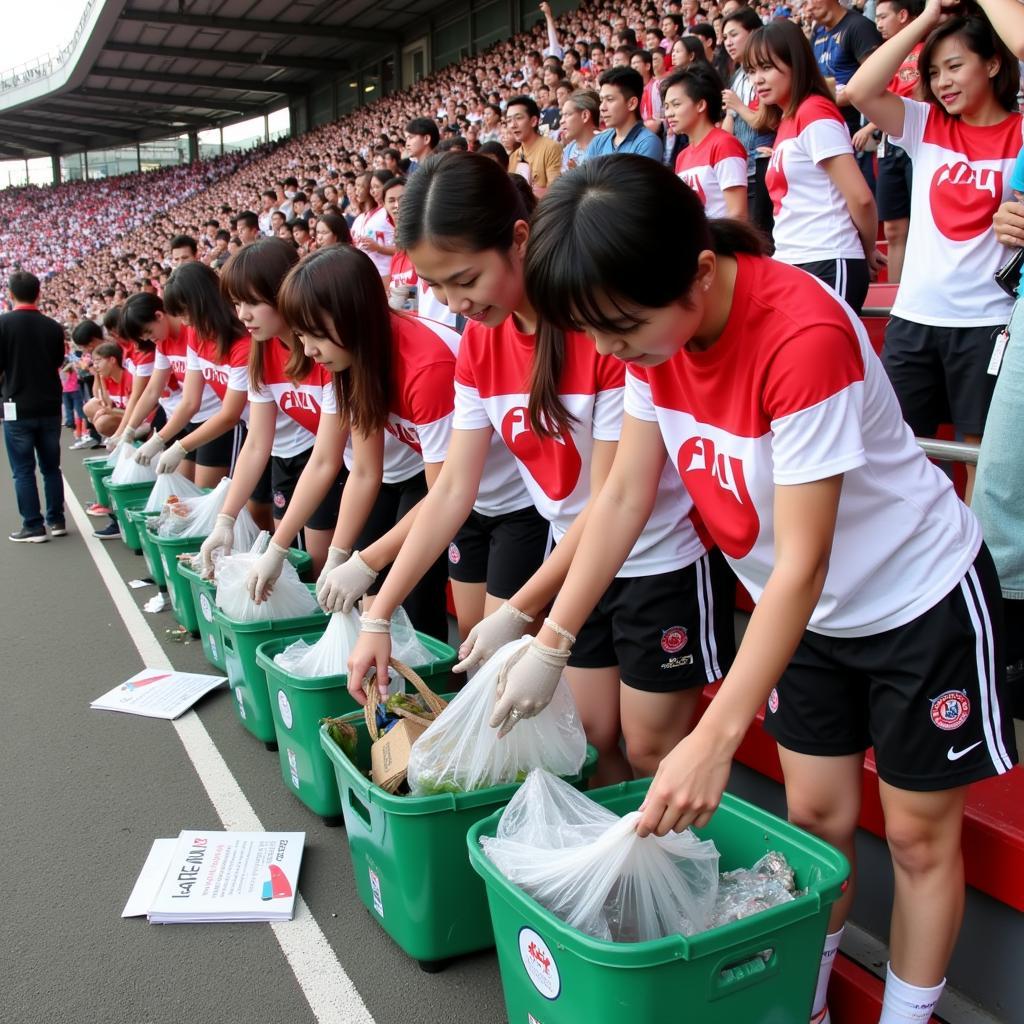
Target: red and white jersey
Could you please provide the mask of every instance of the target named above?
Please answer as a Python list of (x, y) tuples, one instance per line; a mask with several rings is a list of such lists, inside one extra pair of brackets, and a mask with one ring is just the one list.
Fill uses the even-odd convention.
[(929, 104), (901, 97), (905, 113), (904, 134), (891, 140), (910, 155), (913, 165), (911, 220), (903, 274), (891, 314), (925, 325), (966, 327), (1006, 324), (1013, 302), (992, 279), (995, 273), (1011, 252), (997, 242), (991, 220), (1002, 203), (1013, 198), (1010, 182), (1014, 161), (1022, 146), (1022, 114), (1008, 114), (999, 124), (986, 127), (969, 126)]
[[(371, 212), (357, 217), (352, 227), (352, 238), (354, 246), (359, 247), (361, 241), (368, 237), (373, 239), (377, 244), (390, 247), (394, 245), (394, 226), (383, 206)], [(373, 263), (382, 277), (387, 276), (390, 271), (392, 255), (367, 249), (363, 250)]]
[(714, 127), (699, 144), (687, 146), (676, 158), (675, 173), (700, 197), (709, 218), (723, 218), (728, 216), (724, 193), (725, 188), (742, 188), (746, 195), (747, 183), (747, 153), (745, 147), (733, 136), (718, 127)]
[(313, 448), (322, 410), (338, 412), (332, 373), (316, 363), (304, 381), (295, 383), (284, 373), (290, 354), (286, 344), (277, 337), (263, 343), (263, 386), (257, 390), (248, 388), (249, 403), (262, 404), (275, 403), (277, 410), (272, 455), (281, 458), (291, 458)]
[[(222, 358), (219, 353), (219, 346), (216, 340), (199, 339), (193, 329), (187, 335), (186, 369), (200, 372), (206, 382), (222, 404), (228, 390), (248, 393), (248, 360), (251, 343), (250, 335), (246, 334), (234, 340), (226, 356)], [(247, 423), (249, 411), (247, 402), (242, 413), (242, 419)]]
[[(576, 422), (567, 436), (539, 438), (531, 428), (528, 410), (529, 384), (534, 355), (534, 337), (518, 331), (511, 316), (495, 329), (470, 321), (463, 336), (456, 368), (455, 429), (473, 430), (489, 427), (510, 451), (536, 508), (551, 524), (555, 540), (560, 540), (589, 500), (592, 455), (595, 441), (619, 441), (623, 411), (624, 366), (619, 360), (598, 355), (593, 344), (583, 333), (565, 333), (565, 358), (559, 385), (559, 397)], [(688, 517), (693, 506), (667, 463), (653, 513), (618, 575), (632, 577), (668, 572), (691, 564), (706, 551)]]
[(413, 264), (404, 250), (399, 250), (392, 258), (390, 273), (391, 279), (394, 284), (416, 288), (417, 310), (419, 316), (453, 327), (456, 323), (456, 316), (445, 303), (439, 301), (431, 288), (419, 279)]
[[(192, 331), (191, 327), (182, 326), (177, 336), (169, 336), (163, 341), (157, 342), (154, 363), (154, 370), (170, 370), (167, 387), (160, 401), (167, 415), (171, 416), (178, 406), (182, 397), (182, 388), (186, 373), (188, 338)], [(204, 382), (200, 408), (192, 417), (192, 422), (197, 423), (205, 422), (220, 409), (220, 400), (209, 384)]]
[(832, 636), (867, 636), (910, 622), (945, 597), (969, 568), (981, 545), (979, 522), (956, 495), (949, 479), (927, 460), (904, 421), (893, 389), (859, 319), (817, 278), (769, 259), (741, 256), (732, 307), (725, 331), (710, 349), (695, 353), (684, 349), (658, 368), (629, 368), (625, 411), (638, 418), (658, 422), (670, 455), (707, 529), (757, 602), (775, 565), (774, 495), (777, 486), (803, 484), (844, 474), (836, 527), (824, 589), (808, 625), (812, 631)]
[(773, 202), (775, 222), (773, 237), (776, 245), (775, 258), (790, 265), (837, 259), (864, 259), (865, 253), (845, 200), (821, 163), (837, 155), (853, 153), (849, 130), (835, 103), (813, 94), (801, 103), (794, 117), (781, 120), (764, 182)]
[[(388, 431), (421, 454), (424, 462), (433, 463), (443, 462), (449, 444), (455, 406), (454, 383), (455, 363), (461, 340), (457, 332), (439, 323), (410, 315), (393, 315), (392, 391), (395, 403), (389, 415)], [(513, 460), (498, 439), (492, 440), (474, 507), (482, 515), (497, 516), (528, 507), (531, 501)]]
[(123, 367), (133, 378), (138, 377), (148, 378), (153, 374), (155, 352), (140, 349), (133, 341), (122, 346), (123, 360)]
[(133, 379), (131, 374), (122, 367), (120, 380), (116, 381), (111, 377), (103, 378), (103, 382), (109, 402), (116, 409), (125, 409), (131, 395)]

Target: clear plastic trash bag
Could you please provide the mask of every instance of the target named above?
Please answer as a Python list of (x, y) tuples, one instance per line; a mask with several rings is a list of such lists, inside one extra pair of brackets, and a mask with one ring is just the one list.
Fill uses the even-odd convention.
[(532, 771), (501, 816), (496, 837), (481, 837), (481, 848), (501, 873), (566, 923), (595, 938), (620, 942), (650, 941), (675, 934), (692, 935), (709, 927), (717, 896), (719, 854), (713, 842), (699, 840), (692, 831), (640, 838), (635, 831), (639, 811), (620, 817), (545, 771)]
[(480, 669), (427, 730), (415, 742), (411, 750), (408, 775), (411, 792), (416, 796), (444, 792), (463, 792), (524, 780), (531, 769), (544, 768), (558, 776), (577, 775), (586, 757), (586, 739), (572, 695), (564, 679), (560, 680), (550, 704), (537, 716), (521, 720), (503, 740), (489, 724), (495, 701), (499, 671), (511, 655), (533, 639), (526, 637), (502, 646)]
[(250, 596), (246, 583), (254, 562), (268, 548), (269, 534), (265, 531), (259, 534), (251, 549), (215, 559), (216, 604), (231, 620), (238, 622), (253, 622), (297, 618), (311, 615), (320, 610), (315, 597), (300, 579), (294, 566), (286, 561), (269, 597), (258, 605)]
[(201, 488), (180, 473), (158, 474), (154, 486), (144, 507), (145, 512), (160, 512), (168, 498), (174, 496), (183, 501), (200, 496), (204, 493)]
[(295, 676), (306, 678), (317, 678), (347, 674), (347, 662), (360, 634), (360, 614), (354, 609), (347, 614), (339, 612), (332, 614), (323, 635), (313, 645), (299, 639), (274, 656), (275, 663), (285, 671)]
[[(354, 609), (348, 613), (333, 613), (323, 636), (311, 645), (300, 639), (291, 644), (274, 657), (275, 663), (290, 674), (305, 678), (347, 675), (349, 657), (360, 636), (361, 628), (359, 613)], [(433, 657), (418, 637), (406, 612), (400, 605), (394, 612), (391, 621), (393, 657), (412, 667), (420, 667), (432, 663)], [(392, 669), (389, 673), (389, 692), (405, 692), (405, 680)]]
[[(212, 532), (231, 483), (230, 478), (225, 477), (211, 492), (165, 506), (158, 519), (157, 534), (162, 537), (206, 537)], [(233, 550), (244, 553), (251, 549), (259, 534), (259, 530), (247, 509), (243, 507), (235, 520)]]
[(114, 450), (117, 457), (110, 482), (116, 485), (125, 484), (145, 483), (156, 480), (157, 475), (154, 467), (141, 465), (134, 460), (135, 449), (130, 445), (122, 443)]

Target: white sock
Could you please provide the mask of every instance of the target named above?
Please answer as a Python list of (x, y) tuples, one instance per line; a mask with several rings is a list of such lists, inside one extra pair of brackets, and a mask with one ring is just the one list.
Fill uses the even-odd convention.
[(923, 988), (912, 985), (897, 977), (889, 962), (887, 972), (882, 1011), (878, 1024), (921, 1024), (930, 1020), (935, 1006), (945, 986), (945, 979), (935, 987)]
[[(834, 962), (845, 927), (841, 926), (836, 932), (826, 935), (821, 958), (817, 986), (812, 1007), (812, 1021), (827, 1007), (827, 991)], [(829, 1019), (826, 1012), (826, 1016), (822, 1018), (820, 1024), (829, 1024)]]

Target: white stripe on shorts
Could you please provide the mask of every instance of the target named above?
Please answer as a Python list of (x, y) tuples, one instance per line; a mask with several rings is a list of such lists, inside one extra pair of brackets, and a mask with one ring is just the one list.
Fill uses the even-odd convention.
[(700, 617), (699, 630), (702, 654), (706, 672), (707, 681), (711, 683), (721, 679), (722, 675), (717, 656), (717, 645), (714, 624), (714, 597), (711, 582), (710, 555), (706, 553), (694, 563), (697, 575), (697, 592)]
[(1001, 713), (995, 683), (994, 642), (990, 617), (976, 569), (972, 566), (961, 581), (960, 586), (975, 634), (975, 652), (984, 736), (989, 755), (998, 773), (1003, 774), (1012, 768), (1013, 764), (1006, 750), (1002, 735)]

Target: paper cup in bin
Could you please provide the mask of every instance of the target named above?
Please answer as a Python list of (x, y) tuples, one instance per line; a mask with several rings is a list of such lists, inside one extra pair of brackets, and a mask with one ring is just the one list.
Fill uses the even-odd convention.
[(113, 473), (113, 467), (107, 465), (108, 455), (104, 455), (88, 458), (82, 461), (89, 474), (96, 498), (96, 503), (109, 507), (109, 495), (105, 479)]
[[(300, 677), (286, 671), (274, 661), (274, 657), (299, 638), (311, 645), (321, 638), (322, 632), (295, 638), (278, 639), (261, 644), (257, 651), (257, 662), (266, 674), (277, 740), (282, 777), (286, 785), (304, 804), (331, 824), (340, 824), (342, 805), (333, 765), (320, 743), (320, 719), (341, 716), (360, 709), (347, 691), (347, 675)], [(430, 663), (412, 666), (416, 673), (436, 691), (448, 689), (450, 670), (456, 659), (454, 648), (419, 632), (416, 637), (431, 655)]]
[[(720, 851), (722, 872), (752, 865), (769, 850), (784, 853), (804, 894), (787, 903), (690, 937), (679, 935), (648, 942), (618, 943), (592, 938), (561, 921), (502, 875), (480, 848), (480, 836), (495, 836), (501, 811), (472, 825), (467, 838), (470, 863), (486, 884), (509, 1020), (545, 1024), (664, 1024), (667, 1007), (674, 1007), (681, 1018), (708, 1024), (804, 1024), (809, 1018), (831, 906), (839, 899), (850, 868), (845, 856), (824, 842), (739, 798), (726, 794), (708, 826), (697, 831), (701, 839), (712, 839)], [(620, 815), (637, 810), (645, 796), (651, 781), (641, 780), (592, 791), (587, 796)]]
[(128, 511), (127, 516), (137, 530), (142, 551), (150, 576), (163, 592), (167, 590), (166, 579), (160, 554), (152, 535), (146, 526), (148, 522), (157, 518), (159, 512), (147, 512), (142, 508)]
[[(371, 744), (362, 710), (342, 717), (357, 729), (358, 745), (355, 762), (349, 759), (329, 736), (326, 725), (320, 728), (320, 741), (335, 770), (358, 897), (398, 946), (427, 972), (439, 969), (451, 958), (490, 948), (495, 943), (483, 883), (470, 867), (465, 836), (472, 825), (508, 804), (520, 784), (509, 784), (463, 793), (447, 793), (424, 797), (392, 795), (370, 781), (363, 773), (370, 770)], [(596, 767), (597, 751), (590, 746), (580, 774), (566, 780), (581, 789)]]
[[(220, 608), (213, 607), (214, 626), (220, 631), (224, 660), (224, 668), (232, 693), (236, 715), (243, 726), (271, 750), (278, 749), (266, 674), (263, 667), (257, 663), (257, 649), (265, 642), (277, 639), (293, 640), (306, 633), (326, 628), (327, 615), (318, 609), (310, 615), (287, 619), (252, 622), (241, 622), (228, 618)], [(312, 593), (315, 585), (307, 584)]]
[(136, 483), (115, 484), (108, 480), (106, 484), (112, 510), (121, 530), (122, 539), (128, 548), (137, 553), (142, 553), (142, 545), (136, 523), (131, 518), (128, 512), (143, 508), (154, 485), (152, 481)]

